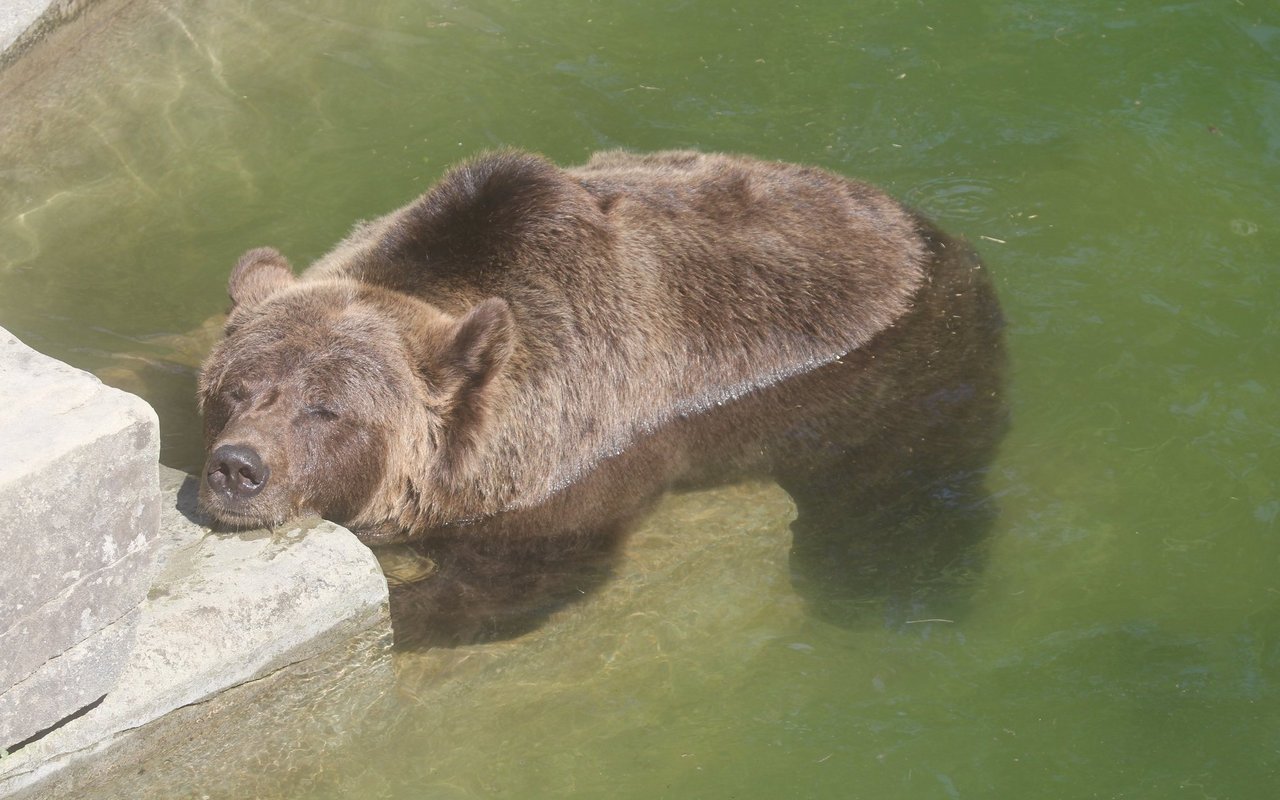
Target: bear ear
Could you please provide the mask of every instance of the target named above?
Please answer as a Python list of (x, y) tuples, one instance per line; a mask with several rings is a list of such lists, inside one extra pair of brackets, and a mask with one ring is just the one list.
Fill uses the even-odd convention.
[(275, 249), (263, 247), (250, 250), (242, 255), (233, 269), (228, 284), (228, 290), (232, 303), (232, 308), (247, 307), (259, 304), (278, 291), (292, 285), (294, 277), (288, 260)]
[(514, 318), (508, 304), (500, 298), (489, 298), (476, 305), (462, 317), (453, 322), (445, 334), (445, 344), (430, 358), (434, 368), (429, 368), (435, 386), (443, 392), (441, 410), (447, 420), (439, 464), (443, 475), (456, 475), (469, 469), (470, 459), (490, 411), (492, 400), (489, 389), (492, 380), (503, 368), (513, 351), (515, 328)]
[(475, 389), (482, 388), (503, 366), (512, 352), (514, 335), (514, 319), (507, 302), (495, 296), (479, 303), (454, 324), (451, 340), (445, 351), (443, 361), (459, 373), (463, 383)]

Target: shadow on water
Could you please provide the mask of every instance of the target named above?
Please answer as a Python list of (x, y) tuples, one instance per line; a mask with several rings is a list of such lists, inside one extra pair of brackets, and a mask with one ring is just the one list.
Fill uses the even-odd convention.
[(384, 565), (398, 559), (401, 567), (391, 569), (392, 616), (399, 648), (455, 646), (514, 637), (535, 629), (554, 612), (586, 597), (608, 579), (630, 531), (664, 491), (706, 488), (745, 479), (771, 478), (787, 491), (796, 505), (790, 561), (792, 584), (814, 615), (839, 625), (865, 624), (869, 613), (884, 615), (890, 625), (963, 612), (965, 588), (983, 567), (983, 541), (997, 511), (984, 486), (985, 471), (1006, 429), (1002, 319), (990, 280), (969, 247), (921, 222), (933, 254), (930, 282), (921, 291), (912, 312), (865, 346), (837, 361), (704, 412), (681, 417), (654, 431), (539, 506), (429, 532), (421, 541), (383, 554)]

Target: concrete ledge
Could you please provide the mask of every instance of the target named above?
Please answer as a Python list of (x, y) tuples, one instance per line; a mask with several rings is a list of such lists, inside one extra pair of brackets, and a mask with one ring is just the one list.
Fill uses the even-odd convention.
[(0, 546), (5, 554), (0, 563), (0, 691), (0, 747), (11, 746), (102, 696), (116, 679), (131, 644), (137, 609), (151, 584), (156, 556), (153, 545), (159, 528), (160, 500), (157, 476), (159, 429), (155, 413), (142, 399), (105, 386), (93, 376), (35, 352), (0, 328)]
[(0, 5), (0, 68), (19, 57), (28, 49), (55, 28), (76, 17), (87, 7), (98, 0), (5, 0)]
[[(194, 479), (162, 468), (164, 569), (140, 610), (135, 646), (122, 674), (99, 706), (0, 761), (0, 796), (184, 797), (192, 787), (179, 788), (199, 770), (173, 755), (184, 751), (198, 761), (216, 753), (220, 774), (233, 774), (238, 758), (257, 759), (276, 746), (282, 759), (317, 758), (320, 753), (291, 753), (300, 733), (355, 707), (366, 708), (383, 698), (394, 682), (390, 659), (391, 634), (386, 585), (374, 555), (346, 530), (318, 519), (281, 530), (222, 535), (209, 533), (196, 517)], [(151, 756), (160, 751), (168, 771), (156, 769)], [(148, 777), (140, 782), (137, 769), (144, 767)], [(288, 730), (283, 740), (273, 732)]]

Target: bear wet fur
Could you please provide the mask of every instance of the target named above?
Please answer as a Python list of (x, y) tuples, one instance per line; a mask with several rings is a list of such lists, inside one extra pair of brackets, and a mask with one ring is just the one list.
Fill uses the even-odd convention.
[[(296, 278), (283, 256), (268, 248), (248, 251), (232, 272), (226, 335), (204, 364), (198, 388), (209, 458), (200, 496), (207, 513), (231, 525), (272, 524), (306, 512), (334, 518), (371, 543), (401, 540), (543, 504), (652, 432), (857, 353), (902, 320), (929, 284), (931, 227), (875, 188), (813, 168), (721, 155), (603, 153), (579, 168), (561, 169), (535, 155), (502, 151), (457, 167), (413, 204), (359, 227), (331, 252)], [(687, 447), (685, 457), (663, 465), (665, 484), (718, 468)], [(766, 429), (782, 420), (759, 420), (752, 428)]]

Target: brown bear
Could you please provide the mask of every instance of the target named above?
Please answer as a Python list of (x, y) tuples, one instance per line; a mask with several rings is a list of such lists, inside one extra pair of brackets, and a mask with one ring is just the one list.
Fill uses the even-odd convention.
[(309, 511), (342, 522), (372, 545), (414, 539), (504, 543), (615, 531), (664, 489), (769, 474), (791, 493), (801, 511), (795, 530), (830, 529), (852, 493), (865, 502), (868, 488), (891, 492), (883, 475), (974, 474), (986, 462), (1001, 428), (999, 311), (988, 281), (972, 252), (876, 189), (819, 169), (733, 156), (687, 152), (598, 154), (582, 167), (562, 169), (535, 155), (506, 150), (458, 166), (416, 202), (357, 228), (342, 243), (297, 277), (278, 251), (249, 250), (232, 270), (226, 334), (203, 366), (198, 389), (208, 456), (200, 492), (203, 509), (230, 526), (274, 524)]

